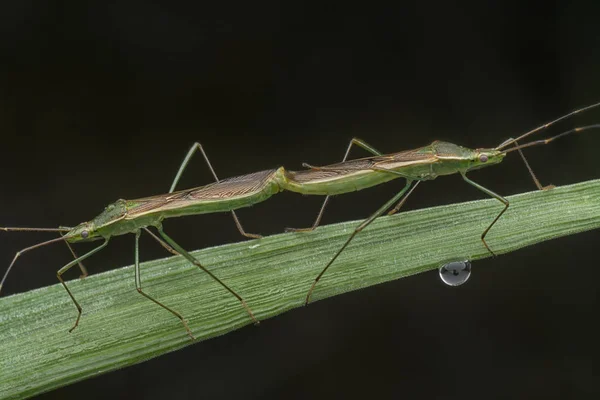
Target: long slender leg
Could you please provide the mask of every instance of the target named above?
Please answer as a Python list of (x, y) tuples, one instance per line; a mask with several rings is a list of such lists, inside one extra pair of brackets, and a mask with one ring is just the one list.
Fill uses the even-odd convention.
[[(317, 228), (321, 221), (323, 214), (331, 196), (327, 195), (325, 198), (318, 214), (315, 221), (311, 227), (307, 228), (285, 228), (285, 232), (306, 232), (311, 231)], [(354, 137), (350, 142), (348, 146), (344, 156), (342, 162), (346, 161), (353, 145), (358, 146), (371, 153), (374, 155), (379, 155), (383, 154), (376, 149), (360, 139)], [(312, 167), (307, 164), (302, 164), (305, 166)]]
[[(80, 279), (83, 279), (89, 275), (87, 270), (85, 266), (80, 262), (78, 264), (81, 272)], [(75, 259), (79, 258), (78, 257), (71, 245), (66, 241), (64, 241), (74, 258)]]
[(404, 204), (408, 198), (408, 197), (412, 192), (419, 184), (422, 181), (416, 181), (415, 185), (413, 187), (409, 193), (401, 199), (398, 203), (393, 209), (388, 212), (388, 215), (392, 215), (398, 212)]
[(139, 238), (141, 234), (141, 230), (137, 230), (135, 234), (135, 282), (137, 291), (142, 295), (153, 302), (171, 313), (175, 316), (180, 319), (188, 334), (193, 341), (195, 338), (192, 333), (186, 321), (181, 314), (168, 307), (147, 294), (142, 290), (141, 278), (139, 262)]
[[(199, 150), (203, 156), (216, 182), (220, 182), (220, 181), (205, 152), (203, 148), (199, 142), (196, 142), (190, 149), (187, 154), (178, 171), (169, 191), (169, 194), (173, 192), (180, 178), (195, 152)], [(240, 234), (248, 238), (253, 238), (255, 239), (263, 237), (261, 235), (252, 233), (247, 233), (244, 229), (236, 213), (232, 210), (232, 216)]]
[[(400, 200), (411, 186), (412, 181), (408, 179), (404, 188), (390, 200), (387, 202), (374, 213), (360, 224), (354, 231), (341, 248), (336, 253), (315, 279), (310, 289), (307, 294), (305, 304), (308, 304), (313, 291), (316, 285), (323, 275), (332, 264), (358, 233), (360, 232), (388, 209), (393, 206), (396, 202)], [(405, 199), (409, 196), (418, 185), (419, 181), (417, 182), (410, 191), (406, 194)]]
[[(18, 259), (25, 253), (37, 248), (53, 243), (64, 240), (60, 237), (53, 239), (47, 241), (36, 244), (20, 250), (15, 255), (7, 270), (5, 272), (0, 282), (0, 293), (2, 290), (2, 288), (10, 272)], [(3, 230), (10, 229), (8, 228), (4, 228)], [(20, 229), (22, 228), (17, 228)]]
[(157, 236), (150, 230), (146, 227), (142, 228), (164, 248), (169, 252), (172, 254), (176, 255), (180, 255), (179, 253)]
[(467, 178), (465, 173), (461, 174), (465, 181), (481, 191), (498, 200), (504, 204), (504, 208), (502, 210), (495, 218), (492, 222), (484, 231), (481, 236), (481, 240), (488, 251), (494, 256), (496, 255), (490, 248), (485, 240), (486, 235), (492, 227), (499, 219), (509, 207), (509, 201), (503, 197), (497, 194), (473, 181)]
[[(533, 180), (535, 184), (539, 190), (548, 190), (554, 188), (555, 188), (555, 186), (551, 184), (546, 186), (542, 186), (529, 164), (524, 154), (520, 148), (516, 149), (519, 153)], [(508, 140), (513, 140), (514, 146), (514, 147), (518, 147), (518, 142), (511, 138)]]
[(77, 258), (66, 265), (60, 269), (57, 273), (57, 277), (65, 289), (75, 305), (78, 311), (78, 315), (75, 323), (71, 329), (68, 331), (71, 332), (78, 326), (82, 313), (82, 308), (77, 301), (61, 276), (66, 272), (72, 267), (80, 262), (96, 253), (105, 247), (108, 243), (110, 239), (105, 239), (105, 242), (101, 245), (80, 257)]
[[(87, 270), (84, 265), (80, 262), (79, 261), (78, 265), (81, 271), (80, 279), (82, 279), (88, 276), (89, 275)], [(74, 258), (75, 259), (79, 258), (78, 257), (71, 245), (65, 240), (64, 242), (70, 251)], [(67, 228), (59, 225), (59, 229), (69, 229)], [(61, 237), (65, 235), (61, 231), (60, 235)]]
[(238, 299), (255, 324), (259, 324), (259, 322), (254, 316), (251, 310), (247, 305), (244, 299), (233, 290), (230, 288), (212, 273), (208, 270), (195, 258), (180, 246), (171, 238), (163, 231), (162, 225), (158, 225), (157, 229), (159, 233), (166, 242), (176, 251), (186, 258), (190, 262), (198, 267), (209, 275), (213, 279)]
[[(407, 195), (399, 201), (397, 205), (391, 210), (388, 213), (388, 215), (392, 215), (398, 212), (400, 209), (404, 204), (408, 196), (409, 195)], [(388, 169), (380, 168), (374, 168), (374, 170), (377, 170), (397, 175), (409, 179), (410, 177), (400, 172)], [(417, 181), (417, 182), (413, 188), (414, 191), (414, 188), (422, 181)]]

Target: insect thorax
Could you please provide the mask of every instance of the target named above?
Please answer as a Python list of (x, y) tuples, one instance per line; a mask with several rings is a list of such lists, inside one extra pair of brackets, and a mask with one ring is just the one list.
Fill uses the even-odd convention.
[(431, 146), (438, 161), (431, 166), (436, 175), (450, 175), (462, 171), (468, 170), (472, 163), (472, 160), (477, 151), (451, 143), (439, 141), (434, 141)]
[(452, 143), (440, 141), (436, 141), (431, 144), (435, 152), (436, 156), (443, 158), (462, 159), (462, 160), (471, 158), (473, 156), (474, 150), (463, 147)]
[(126, 200), (121, 199), (107, 206), (103, 212), (93, 219), (93, 222), (98, 229), (109, 224), (121, 218), (127, 214)]

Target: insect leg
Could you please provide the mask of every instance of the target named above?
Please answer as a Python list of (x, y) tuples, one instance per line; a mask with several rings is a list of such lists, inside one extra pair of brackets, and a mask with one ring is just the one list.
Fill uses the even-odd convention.
[[(323, 214), (331, 196), (327, 195), (325, 198), (318, 214), (315, 221), (311, 227), (307, 228), (285, 228), (285, 232), (308, 232), (313, 230), (317, 228), (321, 221)], [(377, 150), (373, 147), (367, 143), (357, 138), (353, 138), (350, 142), (348, 146), (344, 156), (342, 162), (346, 161), (353, 145), (358, 146), (371, 153), (374, 155), (381, 155), (382, 153)], [(303, 166), (310, 168), (316, 168), (304, 163), (303, 162)]]
[(555, 188), (555, 186), (551, 184), (546, 186), (542, 186), (529, 164), (524, 154), (520, 148), (518, 148), (518, 143), (515, 139), (511, 138), (510, 138), (505, 142), (512, 142), (517, 149), (529, 172), (534, 182), (539, 190), (548, 190), (554, 188)]
[[(178, 171), (169, 191), (169, 194), (173, 192), (180, 178), (195, 152), (200, 151), (212, 174), (216, 182), (220, 182), (220, 181), (205, 152), (203, 148), (199, 142), (196, 142), (190, 149), (187, 154)], [(235, 211), (231, 210), (232, 216), (240, 234), (248, 238), (262, 238), (262, 236), (258, 234), (250, 233), (246, 232), (240, 222)]]
[(460, 173), (465, 181), (481, 191), (498, 200), (504, 204), (504, 208), (502, 210), (495, 218), (492, 222), (484, 231), (481, 236), (481, 240), (488, 251), (494, 256), (496, 255), (490, 248), (486, 242), (485, 238), (487, 234), (492, 227), (499, 219), (509, 207), (509, 201), (503, 197), (480, 185), (467, 178), (465, 173)]
[(143, 292), (142, 288), (139, 261), (139, 238), (141, 234), (141, 230), (135, 231), (135, 282), (137, 291), (142, 295), (153, 302), (171, 313), (180, 319), (188, 334), (192, 340), (196, 340), (192, 333), (186, 321), (181, 314), (168, 307), (155, 299), (149, 295)]
[(110, 239), (105, 239), (105, 242), (99, 246), (84, 255), (79, 257), (67, 264), (58, 271), (57, 272), (57, 277), (65, 289), (75, 305), (78, 311), (78, 315), (75, 323), (72, 328), (68, 329), (70, 333), (78, 326), (82, 313), (82, 308), (77, 301), (61, 276), (66, 272), (72, 267), (80, 262), (96, 253), (105, 247), (108, 243)]
[(177, 255), (181, 255), (176, 251), (164, 241), (157, 236), (151, 231), (146, 227), (142, 228), (164, 248), (169, 252), (172, 254)]
[[(79, 262), (78, 265), (81, 271), (80, 279), (82, 279), (88, 276), (89, 275), (87, 270), (83, 263)], [(74, 258), (75, 259), (79, 258), (78, 257), (71, 245), (66, 241), (64, 241), (64, 242), (70, 251)], [(65, 228), (66, 229), (65, 227), (60, 226), (59, 229)], [(60, 233), (61, 238), (63, 235), (63, 233)]]
[[(376, 168), (371, 168), (374, 170), (393, 174), (408, 179), (412, 178), (411, 177), (401, 172), (388, 169), (384, 168), (378, 168), (374, 167)], [(388, 215), (392, 215), (398, 212), (400, 209), (404, 204), (408, 196), (409, 195), (407, 195), (399, 201), (397, 205), (391, 210), (388, 213)], [(417, 187), (421, 181), (417, 180), (413, 189)]]
[(163, 231), (162, 225), (158, 225), (156, 228), (164, 240), (176, 251), (186, 258), (190, 262), (198, 267), (209, 275), (213, 279), (222, 286), (229, 292), (238, 299), (255, 324), (259, 324), (259, 322), (254, 316), (251, 310), (247, 305), (244, 299), (207, 269), (195, 258), (180, 246), (171, 238)]
[[(22, 249), (16, 253), (13, 259), (8, 268), (5, 272), (0, 282), (0, 293), (2, 290), (2, 288), (9, 274), (19, 257), (25, 253), (37, 248), (53, 243), (63, 240), (62, 237), (60, 237), (30, 246), (26, 248)], [(0, 228), (0, 229), (5, 230), (12, 229), (10, 228)], [(18, 228), (19, 230), (22, 228)]]
[[(397, 194), (393, 198), (387, 202), (374, 213), (360, 224), (360, 225), (356, 227), (354, 231), (341, 248), (336, 253), (315, 279), (310, 289), (307, 294), (305, 304), (308, 304), (313, 291), (316, 285), (323, 275), (332, 264), (358, 233), (360, 232), (388, 209), (394, 205), (394, 203), (400, 200), (411, 186), (412, 182), (408, 178), (405, 187)], [(414, 185), (412, 189), (406, 194), (405, 198), (407, 198), (418, 185)]]

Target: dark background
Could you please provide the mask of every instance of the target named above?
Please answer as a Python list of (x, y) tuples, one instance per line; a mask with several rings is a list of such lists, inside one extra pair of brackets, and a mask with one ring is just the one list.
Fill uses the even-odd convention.
[[(422, 146), (438, 138), (471, 147), (490, 147), (581, 106), (600, 101), (600, 3), (503, 1), (496, 4), (435, 4), (431, 2), (399, 2), (395, 8), (380, 8), (372, 4), (333, 6), (226, 4), (219, 6), (192, 1), (171, 5), (123, 3), (93, 6), (79, 2), (45, 3), (23, 1), (0, 5), (0, 220), (4, 226), (69, 226), (90, 219), (116, 198), (134, 198), (166, 192), (189, 146), (196, 140), (203, 143), (220, 177), (228, 177), (283, 165), (298, 170), (303, 162), (319, 165), (340, 160), (351, 137), (360, 137), (385, 153)], [(434, 271), (322, 301), (263, 322), (260, 328), (248, 327), (129, 368), (107, 374), (40, 396), (44, 398), (258, 398), (347, 397), (352, 394), (391, 398), (597, 398), (599, 386), (592, 353), (597, 347), (598, 231), (563, 238), (475, 264), (468, 284), (454, 289), (443, 285)], [(597, 156), (600, 134), (592, 131), (526, 152), (543, 183), (568, 184), (600, 177)], [(322, 200), (285, 193), (239, 214), (248, 231), (270, 234), (311, 224)], [(185, 248), (192, 249), (242, 240), (228, 214), (184, 218), (166, 222), (165, 227)], [(55, 283), (55, 271), (70, 259), (66, 247), (57, 245), (26, 254), (10, 276), (4, 294), (16, 293)], [(399, 182), (334, 199), (325, 216), (324, 223), (364, 218), (394, 194)], [(408, 202), (407, 210), (485, 197), (454, 175), (421, 185)], [(506, 196), (535, 188), (520, 160), (512, 153), (501, 166), (472, 173), (471, 178)], [(86, 264), (91, 273), (133, 263), (133, 237), (123, 236)], [(16, 251), (50, 236), (39, 234), (2, 233), (0, 263), (7, 266)], [(181, 187), (199, 186), (212, 180), (200, 157), (188, 169)], [(555, 133), (580, 125), (600, 122), (600, 110), (587, 113), (551, 129)], [(164, 251), (147, 239), (142, 243), (144, 260), (164, 256)]]

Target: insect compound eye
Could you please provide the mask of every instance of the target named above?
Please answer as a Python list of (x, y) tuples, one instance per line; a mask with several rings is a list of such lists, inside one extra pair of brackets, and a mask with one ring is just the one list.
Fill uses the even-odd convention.
[(81, 237), (85, 239), (89, 237), (89, 232), (86, 230), (85, 230), (81, 232)]
[(483, 154), (479, 156), (479, 161), (483, 163), (486, 163), (488, 160), (488, 156), (484, 154)]

